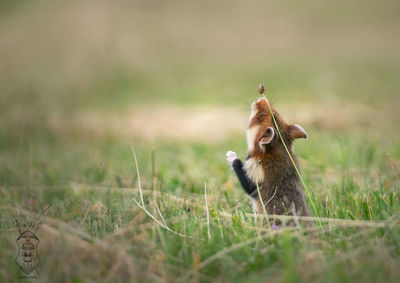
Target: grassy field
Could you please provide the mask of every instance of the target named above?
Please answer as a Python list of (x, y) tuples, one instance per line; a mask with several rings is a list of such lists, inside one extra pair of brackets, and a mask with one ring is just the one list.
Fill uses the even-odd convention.
[[(17, 230), (14, 222), (40, 221), (38, 250), (40, 258), (38, 282), (149, 282), (397, 282), (400, 275), (400, 95), (400, 42), (396, 34), (400, 24), (396, 11), (399, 5), (395, 1), (365, 2), (362, 10), (353, 0), (326, 6), (314, 1), (295, 7), (279, 2), (243, 4), (238, 2), (215, 4), (211, 1), (193, 5), (173, 1), (170, 5), (97, 1), (58, 3), (41, 0), (34, 4), (29, 1), (0, 1), (0, 49), (3, 55), (0, 67), (0, 183), (0, 282), (19, 282), (15, 261)], [(298, 142), (295, 148), (311, 197), (308, 201), (317, 226), (311, 228), (288, 226), (273, 230), (261, 220), (256, 223), (248, 200), (225, 160), (225, 153), (231, 149), (244, 159), (246, 155), (245, 131), (251, 102), (258, 98), (257, 87), (260, 82), (266, 84), (272, 103), (289, 122), (302, 124), (310, 138)], [(137, 167), (132, 148), (137, 156)]]

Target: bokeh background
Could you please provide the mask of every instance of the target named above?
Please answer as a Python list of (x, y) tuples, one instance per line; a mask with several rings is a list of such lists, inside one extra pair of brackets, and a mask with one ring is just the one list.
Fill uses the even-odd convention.
[[(331, 2), (309, 1), (294, 4), (286, 1), (254, 1), (250, 3), (217, 1), (194, 3), (179, 1), (164, 2), (154, 1), (70, 1), (66, 2), (38, 1), (1, 1), (1, 86), (2, 138), (4, 145), (29, 141), (32, 137), (43, 138), (45, 134), (59, 137), (71, 130), (90, 136), (110, 131), (114, 135), (145, 135), (153, 138), (152, 130), (168, 129), (168, 135), (185, 138), (186, 119), (192, 119), (195, 127), (217, 127), (208, 138), (232, 130), (230, 125), (226, 129), (223, 125), (243, 113), (230, 112), (226, 118), (216, 116), (203, 122), (202, 112), (230, 109), (247, 110), (251, 101), (257, 97), (256, 86), (262, 82), (290, 121), (299, 117), (307, 123), (335, 126), (337, 122), (351, 127), (358, 118), (351, 112), (376, 111), (368, 113), (362, 122), (377, 122), (378, 111), (391, 120), (397, 111), (398, 101), (399, 49), (400, 39), (397, 35), (399, 26), (397, 1), (347, 1)], [(170, 127), (166, 127), (158, 116), (169, 115), (169, 109), (172, 114)], [(194, 107), (202, 108), (195, 112), (189, 111), (196, 119), (184, 112)], [(244, 122), (236, 130), (243, 131)]]
[[(321, 216), (369, 220), (385, 220), (398, 213), (399, 164), (400, 80), (400, 1), (195, 1), (46, 1), (3, 1), (0, 6), (0, 171), (2, 230), (16, 232), (12, 219), (24, 209), (36, 214), (46, 210), (51, 220), (61, 221), (109, 244), (104, 238), (134, 223), (150, 222), (127, 196), (114, 202), (100, 192), (120, 188), (138, 188), (131, 146), (135, 148), (143, 175), (142, 185), (148, 189), (155, 188), (185, 199), (203, 199), (203, 183), (205, 179), (214, 186), (214, 207), (224, 210), (230, 208), (251, 210), (224, 160), (226, 151), (234, 149), (243, 159), (246, 155), (245, 132), (251, 102), (258, 98), (257, 85), (263, 83), (273, 104), (288, 122), (302, 124), (311, 138), (296, 145), (306, 179), (312, 189)], [(142, 256), (147, 270), (154, 275), (145, 278), (172, 280), (185, 274), (189, 267), (182, 263), (182, 270), (169, 269), (168, 264), (181, 257), (193, 264), (213, 254), (215, 248), (224, 248), (227, 238), (202, 253), (189, 250), (179, 253), (179, 245), (171, 238), (169, 243), (177, 248), (168, 252), (166, 247), (127, 237), (123, 242), (133, 258)], [(352, 264), (344, 261), (340, 271), (328, 268), (328, 277), (333, 280), (358, 277), (365, 280), (394, 279), (399, 275), (394, 267), (398, 254), (392, 255), (393, 242), (383, 244), (384, 254), (359, 255), (361, 263), (351, 270), (345, 269)], [(64, 266), (48, 245), (43, 244), (42, 253), (49, 259), (42, 269), (43, 280), (58, 280), (61, 273), (68, 278), (97, 278), (89, 269), (72, 271)], [(265, 261), (253, 273), (233, 268), (236, 260), (233, 256), (232, 264), (205, 271), (201, 280), (222, 280), (219, 274), (243, 279), (245, 275), (264, 276)], [(14, 245), (12, 236), (2, 240), (1, 277), (12, 281)], [(274, 279), (301, 278), (307, 281), (316, 276), (287, 269), (282, 277), (276, 267)], [(92, 262), (67, 251), (77, 249), (72, 240), (67, 242), (73, 246), (56, 252), (72, 257), (75, 262)], [(375, 196), (390, 204), (390, 191), (392, 208), (376, 208)], [(322, 260), (313, 254), (315, 270), (330, 261), (330, 256)], [(379, 255), (391, 264), (371, 269)], [(176, 206), (174, 212), (164, 212), (173, 217), (182, 206)], [(134, 250), (138, 242), (149, 250)], [(106, 269), (111, 263), (94, 260)], [(338, 250), (347, 259), (349, 250)], [(156, 162), (152, 169), (151, 152)], [(363, 199), (362, 208), (354, 205)], [(104, 210), (111, 218), (103, 219)], [(115, 279), (117, 275), (110, 273), (108, 278)]]

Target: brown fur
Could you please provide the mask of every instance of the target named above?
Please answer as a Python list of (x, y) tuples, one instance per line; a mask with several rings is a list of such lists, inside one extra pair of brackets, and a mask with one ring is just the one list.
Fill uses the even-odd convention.
[[(275, 126), (266, 100), (262, 98), (252, 104), (252, 114), (250, 118), (248, 132), (256, 127), (257, 131), (248, 139), (249, 147), (249, 156), (244, 165), (245, 170), (247, 175), (253, 182), (258, 183), (262, 199), (268, 214), (274, 214), (281, 215), (286, 214), (293, 215), (293, 210), (298, 215), (307, 216), (311, 215), (305, 200), (303, 189), (296, 171), (283, 145)], [(296, 138), (306, 138), (307, 135), (302, 128), (296, 125), (288, 125), (274, 108), (272, 109), (276, 120), (283, 138), (298, 168), (297, 159), (293, 152), (293, 143)], [(257, 213), (263, 213), (263, 207), (260, 201), (258, 194), (252, 196), (255, 200), (255, 208)], [(270, 135), (273, 128), (274, 134), (272, 140), (266, 136)], [(267, 144), (259, 144), (263, 139), (267, 139)]]

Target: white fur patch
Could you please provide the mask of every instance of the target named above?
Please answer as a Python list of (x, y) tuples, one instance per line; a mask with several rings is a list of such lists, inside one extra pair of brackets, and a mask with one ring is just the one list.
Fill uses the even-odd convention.
[(251, 105), (251, 111), (249, 119), (249, 123), (250, 123), (252, 119), (257, 113), (257, 108), (255, 104), (255, 103), (254, 101)]
[(251, 159), (246, 160), (244, 164), (244, 169), (248, 178), (254, 182), (254, 183), (258, 184), (263, 182), (265, 176), (264, 171), (261, 164), (254, 158), (249, 158)]
[(232, 165), (235, 160), (239, 158), (238, 157), (236, 153), (232, 151), (228, 151), (226, 154), (226, 158), (228, 163), (231, 165)]
[(249, 152), (253, 150), (254, 148), (255, 141), (259, 128), (258, 124), (257, 126), (250, 127), (247, 131), (247, 140), (248, 150)]

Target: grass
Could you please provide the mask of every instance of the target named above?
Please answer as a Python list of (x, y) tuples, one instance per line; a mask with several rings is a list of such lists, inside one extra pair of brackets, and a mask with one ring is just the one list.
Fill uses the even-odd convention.
[[(391, 36), (398, 30), (397, 1), (388, 1), (374, 5), (371, 0), (361, 11), (358, 4), (348, 1), (327, 7), (314, 1), (295, 8), (282, 3), (222, 5), (210, 10), (207, 3), (196, 7), (173, 3), (167, 6), (132, 6), (116, 1), (112, 9), (100, 0), (94, 5), (77, 3), (58, 4), (43, 0), (39, 4), (26, 1), (1, 3), (0, 48), (5, 51), (0, 69), (0, 269), (0, 282), (19, 282), (15, 261), (17, 231), (14, 221), (41, 220), (39, 231), (40, 282), (148, 281), (199, 282), (397, 282), (400, 275), (400, 154), (398, 78), (400, 74), (397, 36)], [(157, 109), (205, 109), (230, 109), (245, 121), (250, 102), (256, 100), (258, 83), (266, 83), (273, 106), (285, 117), (297, 117), (309, 134), (309, 138), (296, 143), (295, 151), (300, 161), (302, 176), (309, 190), (308, 205), (315, 204), (316, 227), (286, 227), (271, 229), (261, 215), (255, 220), (250, 204), (224, 157), (228, 150), (235, 150), (242, 159), (246, 156), (245, 127), (216, 139), (199, 139), (187, 135), (177, 124), (164, 126), (182, 135), (144, 137), (141, 132), (132, 132), (128, 119), (131, 112), (140, 109), (157, 117)], [(191, 112), (175, 112), (187, 120)], [(195, 114), (199, 122), (192, 127), (200, 127), (203, 116)], [(102, 118), (90, 125), (92, 117)]]
[[(349, 224), (345, 221), (324, 222), (325, 239), (304, 229), (289, 228), (274, 230), (271, 235), (265, 225), (255, 224), (250, 205), (224, 160), (224, 152), (226, 148), (245, 149), (244, 137), (233, 137), (222, 144), (168, 143), (155, 151), (157, 187), (152, 190), (151, 145), (136, 145), (143, 190), (144, 205), (161, 223), (164, 218), (172, 233), (154, 221), (132, 200), (139, 197), (135, 164), (128, 143), (98, 141), (94, 144), (80, 141), (78, 146), (69, 142), (31, 143), (30, 147), (9, 152), (9, 167), (3, 161), (1, 199), (2, 231), (11, 231), (1, 241), (3, 257), (2, 277), (4, 281), (14, 281), (16, 268), (13, 259), (15, 248), (13, 243), (16, 232), (13, 222), (14, 217), (24, 220), (48, 208), (42, 221), (46, 226), (39, 229), (40, 240), (39, 252), (43, 261), (41, 267), (44, 278), (50, 281), (59, 280), (61, 275), (68, 281), (101, 278), (103, 273), (117, 279), (125, 273), (110, 273), (118, 263), (132, 260), (135, 269), (130, 278), (141, 280), (189, 280), (212, 281), (217, 280), (242, 281), (246, 280), (319, 281), (329, 282), (358, 279), (367, 281), (382, 280), (397, 281), (400, 240), (398, 221), (399, 211), (398, 179), (399, 173), (397, 144), (390, 142), (385, 147), (371, 138), (366, 145), (362, 134), (347, 133), (335, 138), (328, 132), (312, 132), (308, 143), (297, 143), (297, 153), (302, 160), (304, 177), (312, 191), (312, 197), (320, 218), (355, 220)], [(75, 262), (85, 264), (92, 261), (102, 273), (81, 269), (70, 270), (66, 267)], [(204, 180), (206, 180), (209, 212), (209, 227), (207, 223), (206, 204), (204, 198)], [(72, 253), (78, 244), (74, 237), (78, 237), (84, 246), (84, 253)], [(67, 248), (54, 250), (53, 241), (59, 241)], [(56, 253), (60, 253), (58, 260), (49, 261)], [(125, 252), (122, 256), (114, 253), (121, 249)], [(48, 229), (56, 229), (53, 236)]]

